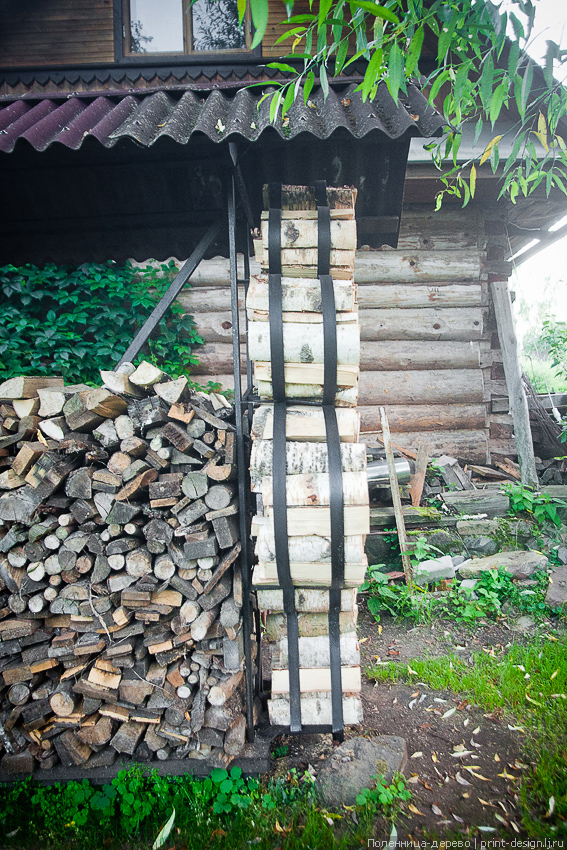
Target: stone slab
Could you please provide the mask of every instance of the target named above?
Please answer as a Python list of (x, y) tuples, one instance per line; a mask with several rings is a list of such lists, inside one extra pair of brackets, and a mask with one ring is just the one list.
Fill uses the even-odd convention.
[(395, 772), (402, 772), (407, 762), (407, 751), (405, 739), (397, 736), (380, 736), (370, 739), (361, 736), (349, 739), (334, 750), (333, 754), (319, 771), (315, 781), (315, 788), (323, 806), (341, 808), (345, 805), (355, 805), (356, 797), (362, 788), (371, 788), (375, 786), (375, 777), (384, 777), (383, 781), (389, 785)]
[(532, 575), (535, 571), (547, 569), (548, 560), (542, 553), (531, 550), (527, 551), (519, 551), (503, 552), (484, 558), (475, 558), (459, 566), (459, 577), (464, 578), (472, 578), (477, 577), (479, 573), (486, 570), (504, 568), (515, 578), (521, 579)]
[(550, 577), (550, 581), (545, 600), (546, 604), (553, 608), (562, 607), (567, 601), (567, 565), (555, 567)]

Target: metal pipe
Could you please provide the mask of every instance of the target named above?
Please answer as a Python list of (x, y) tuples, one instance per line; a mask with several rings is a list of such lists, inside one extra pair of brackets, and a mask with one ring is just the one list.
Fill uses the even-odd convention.
[[(367, 464), (367, 478), (369, 487), (390, 487), (390, 482), (387, 461), (385, 460), (376, 460)], [(409, 482), (412, 471), (409, 461), (404, 458), (398, 458), (394, 461), (399, 484), (405, 484)]]

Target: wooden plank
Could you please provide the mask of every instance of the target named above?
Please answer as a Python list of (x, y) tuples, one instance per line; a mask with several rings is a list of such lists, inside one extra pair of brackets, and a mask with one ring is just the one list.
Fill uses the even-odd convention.
[(380, 411), (382, 429), (382, 433), (389, 475), (391, 493), (398, 535), (402, 565), (404, 571), (406, 584), (411, 588), (413, 581), (413, 572), (409, 557), (409, 552), (398, 482), (388, 420), (385, 408), (381, 406)]
[(425, 440), (418, 447), (415, 469), (414, 473), (411, 475), (408, 489), (409, 489), (413, 508), (420, 505), (425, 479), (427, 469), (427, 465), (429, 457), (429, 446)]
[(494, 281), (491, 285), (495, 313), (502, 353), (510, 406), (510, 412), (513, 418), (515, 435), (523, 485), (539, 489), (539, 483), (536, 470), (529, 416), (528, 406), (522, 383), (522, 373), (515, 330), (509, 289), (507, 281)]

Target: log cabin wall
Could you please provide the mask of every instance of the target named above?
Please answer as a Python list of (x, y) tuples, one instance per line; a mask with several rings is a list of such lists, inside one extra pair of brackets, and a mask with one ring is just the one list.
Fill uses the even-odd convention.
[[(470, 206), (463, 210), (447, 206), (435, 214), (430, 203), (404, 206), (398, 250), (357, 250), (355, 270), (361, 323), (361, 367), (359, 395), (362, 429), (370, 439), (380, 431), (379, 407), (385, 404), (396, 444), (415, 451), (421, 441), (427, 440), (432, 455), (450, 454), (465, 461), (481, 463), (516, 454), (494, 312), (490, 302), (489, 281), (506, 277), (508, 267), (501, 261), (504, 248), (504, 213), (495, 212), (495, 207)], [(205, 344), (198, 353), (200, 361), (195, 371), (201, 381), (218, 380), (225, 386), (232, 385), (232, 329), (226, 260), (218, 259), (201, 264), (191, 288), (179, 298), (187, 312), (192, 313)]]

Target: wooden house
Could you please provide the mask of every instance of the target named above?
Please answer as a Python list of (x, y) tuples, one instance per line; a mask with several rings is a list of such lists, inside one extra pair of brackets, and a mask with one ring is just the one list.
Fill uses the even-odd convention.
[[(505, 347), (516, 366), (505, 370), (495, 291), (509, 312), (506, 282), (511, 271), (510, 258), (539, 233), (543, 240), (553, 238), (549, 228), (565, 214), (566, 198), (537, 198), (513, 207), (497, 199), (498, 187), (487, 166), (480, 170), (476, 199), (465, 208), (446, 201), (438, 214), (433, 211), (439, 173), (426, 160), (418, 140), (440, 133), (442, 122), (414, 85), (396, 106), (383, 85), (374, 103), (365, 105), (355, 90), (364, 69), (354, 63), (333, 83), (327, 101), (316, 87), (308, 105), (295, 104), (287, 120), (270, 126), (266, 102), (257, 110), (261, 88), (248, 88), (252, 82), (268, 85), (278, 72), (265, 66), (281, 52), (276, 43), (284, 10), (280, 0), (271, 0), (268, 31), (261, 46), (252, 51), (249, 16), (239, 29), (233, 0), (159, 0), (4, 0), (0, 6), (0, 172), (3, 188), (0, 263), (37, 263), (186, 257), (212, 221), (226, 215), (225, 175), (231, 166), (227, 142), (235, 142), (255, 221), (260, 219), (262, 184), (271, 181), (305, 184), (324, 177), (330, 185), (354, 185), (358, 188), (356, 270), (362, 331), (360, 403), (364, 431), (371, 435), (380, 430), (378, 406), (386, 405), (397, 444), (413, 449), (426, 438), (433, 454), (447, 453), (478, 464), (517, 454), (509, 397), (516, 395), (515, 416), (527, 420), (517, 399), (517, 358), (512, 338)], [(181, 299), (205, 339), (197, 374), (230, 385), (232, 365), (231, 324), (225, 237), (218, 238)]]

